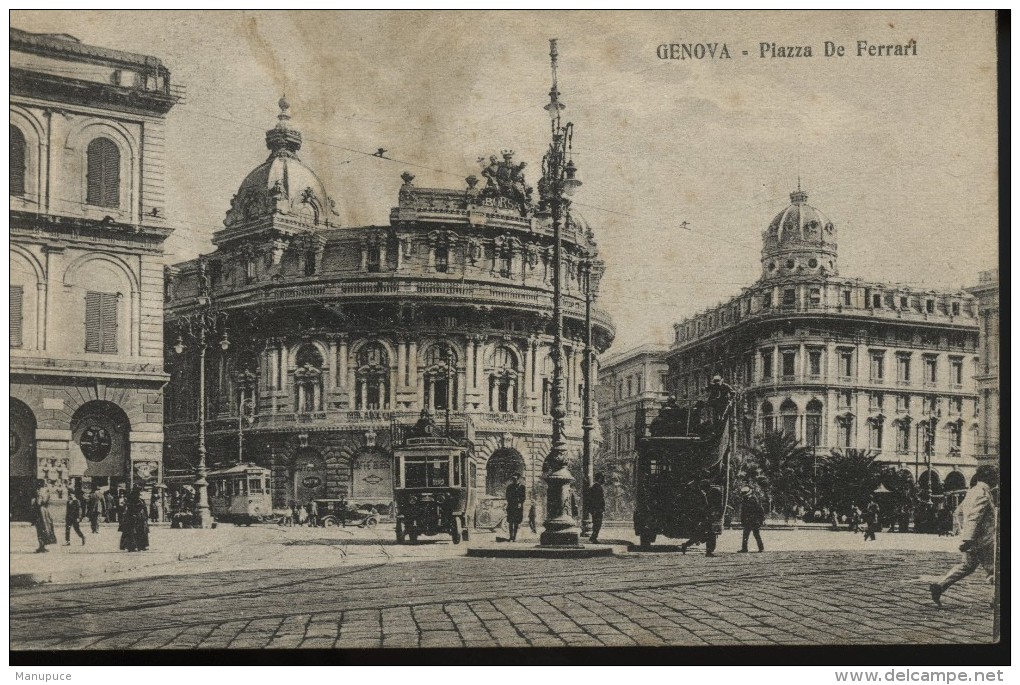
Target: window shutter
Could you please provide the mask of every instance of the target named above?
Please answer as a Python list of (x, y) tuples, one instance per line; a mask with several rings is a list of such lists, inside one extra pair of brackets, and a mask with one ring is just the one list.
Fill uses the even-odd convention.
[(10, 339), (10, 347), (22, 347), (23, 343), (23, 312), (22, 308), (23, 298), (23, 290), (22, 286), (9, 286)]
[(10, 195), (23, 196), (25, 193), (26, 149), (26, 141), (20, 129), (14, 125), (10, 125), (10, 182)]
[(101, 325), (102, 327), (102, 352), (108, 354), (112, 354), (117, 352), (117, 338), (118, 326), (117, 307), (118, 303), (116, 294), (103, 294), (102, 299)]
[(86, 202), (91, 205), (114, 208), (119, 207), (119, 171), (120, 153), (116, 145), (108, 139), (99, 137), (95, 139), (89, 144), (87, 152), (87, 193)]
[(85, 351), (90, 352), (97, 353), (101, 352), (101, 315), (100, 313), (102, 294), (95, 292), (86, 292), (86, 311), (85, 318), (86, 338)]

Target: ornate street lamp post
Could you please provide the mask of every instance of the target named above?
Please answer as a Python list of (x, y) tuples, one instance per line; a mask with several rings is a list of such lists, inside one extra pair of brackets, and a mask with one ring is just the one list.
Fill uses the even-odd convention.
[(582, 497), (582, 535), (589, 536), (591, 529), (591, 513), (588, 508), (587, 494), (594, 484), (593, 441), (594, 418), (593, 413), (593, 380), (595, 376), (593, 363), (592, 310), (605, 264), (600, 260), (588, 256), (580, 264), (585, 296), (585, 346), (583, 368), (584, 391), (582, 428), (583, 434), (582, 468), (584, 476), (584, 497)]
[[(181, 329), (173, 348), (176, 354), (182, 355), (186, 349), (184, 342), (185, 335), (195, 342), (199, 352), (198, 405), (198, 456), (197, 477), (194, 485), (196, 492), (196, 517), (199, 528), (211, 528), (212, 518), (209, 507), (208, 496), (206, 436), (205, 429), (206, 419), (205, 368), (208, 331), (215, 331), (217, 327), (217, 314), (211, 309), (209, 297), (205, 288), (201, 288), (202, 293), (197, 299), (201, 309), (193, 314), (182, 317), (180, 321)], [(221, 350), (225, 352), (229, 349), (230, 342), (225, 329), (218, 343)], [(200, 283), (204, 281), (200, 274)]]
[(575, 178), (576, 168), (569, 158), (572, 145), (573, 124), (561, 122), (560, 113), (565, 107), (559, 100), (556, 73), (558, 52), (555, 39), (550, 39), (550, 53), (552, 72), (552, 84), (549, 104), (545, 106), (552, 120), (552, 140), (543, 161), (543, 176), (540, 188), (551, 213), (554, 238), (553, 266), (554, 270), (554, 309), (553, 314), (555, 329), (553, 361), (552, 409), (552, 445), (544, 463), (545, 478), (547, 485), (546, 517), (539, 543), (544, 546), (578, 545), (580, 532), (570, 512), (570, 485), (574, 480), (567, 467), (567, 454), (565, 438), (565, 420), (563, 362), (562, 262), (562, 228), (569, 201), (564, 196), (572, 194), (582, 183)]

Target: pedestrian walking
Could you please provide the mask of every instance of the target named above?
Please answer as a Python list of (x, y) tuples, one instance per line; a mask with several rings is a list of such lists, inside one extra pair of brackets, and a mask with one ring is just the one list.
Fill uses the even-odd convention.
[(308, 515), (307, 522), (308, 527), (316, 527), (318, 524), (318, 510), (317, 503), (313, 500), (306, 505), (306, 510)]
[(112, 488), (108, 488), (103, 494), (105, 518), (106, 523), (117, 522), (117, 511), (115, 495), (112, 490)]
[(90, 522), (91, 533), (96, 534), (99, 532), (99, 518), (105, 514), (105, 510), (103, 494), (96, 488), (89, 495), (86, 505), (86, 514)]
[(697, 529), (695, 535), (681, 545), (681, 553), (685, 555), (688, 548), (692, 546), (704, 543), (706, 547), (706, 557), (715, 557), (717, 538), (714, 526), (717, 514), (709, 504), (709, 495), (710, 485), (704, 480), (692, 495), (697, 511), (701, 517), (696, 527)]
[(70, 546), (70, 535), (72, 528), (81, 540), (81, 544), (85, 545), (86, 539), (80, 528), (80, 522), (84, 516), (82, 503), (75, 492), (69, 490), (65, 510), (65, 546)]
[(959, 507), (963, 513), (962, 541), (959, 548), (963, 555), (960, 563), (938, 582), (929, 586), (932, 599), (936, 605), (941, 606), (941, 597), (949, 587), (973, 573), (981, 565), (991, 582), (994, 572), (996, 529), (996, 515), (992, 489), (999, 485), (999, 476), (995, 466), (983, 465), (978, 468), (971, 482), (971, 487)]
[(758, 498), (754, 496), (750, 487), (744, 485), (739, 492), (742, 498), (741, 507), (742, 543), (739, 553), (748, 553), (748, 542), (751, 535), (755, 538), (759, 553), (764, 551), (764, 547), (760, 532), (760, 528), (765, 520), (765, 511)]
[(127, 497), (124, 490), (120, 489), (117, 496), (117, 515), (118, 521), (122, 521), (126, 511), (127, 505)]
[(587, 508), (592, 520), (592, 530), (590, 538), (591, 543), (595, 544), (599, 543), (598, 536), (602, 526), (605, 509), (605, 495), (603, 485), (605, 479), (603, 473), (595, 474), (593, 486), (589, 490), (587, 501)]
[(151, 495), (149, 513), (150, 521), (157, 524), (160, 520), (161, 498), (159, 492), (154, 488)]
[(861, 532), (862, 512), (860, 508), (854, 502), (851, 507), (850, 518), (850, 531), (853, 533), (857, 533)]
[(44, 553), (49, 551), (45, 546), (57, 543), (52, 516), (49, 510), (51, 499), (51, 494), (43, 481), (39, 481), (36, 494), (32, 501), (33, 511), (33, 524), (36, 530), (39, 546), (35, 552)]
[(536, 505), (533, 492), (528, 513), (528, 519), (529, 527), (533, 533), (537, 533), (537, 518)]
[(865, 517), (866, 528), (864, 536), (864, 540), (877, 540), (876, 535), (880, 527), (880, 508), (877, 502), (871, 497), (866, 508)]
[(142, 486), (135, 486), (126, 500), (125, 508), (119, 528), (121, 534), (120, 549), (130, 552), (147, 550), (149, 545), (148, 511), (142, 497)]
[(523, 511), (524, 503), (527, 497), (526, 488), (520, 481), (521, 475), (514, 475), (511, 482), (506, 491), (506, 515), (509, 528), (510, 542), (515, 542), (519, 527), (523, 520)]

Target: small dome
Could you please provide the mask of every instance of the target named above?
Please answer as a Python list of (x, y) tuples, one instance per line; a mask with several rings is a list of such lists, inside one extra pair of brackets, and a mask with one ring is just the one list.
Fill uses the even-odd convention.
[(791, 204), (777, 214), (763, 233), (762, 265), (764, 278), (796, 274), (837, 274), (836, 258), (837, 254), (836, 229), (831, 220), (819, 210), (807, 204), (807, 193), (799, 188), (790, 195)]
[(227, 227), (276, 214), (288, 215), (312, 226), (336, 225), (337, 214), (334, 201), (330, 198), (317, 174), (302, 162), (297, 154), (301, 146), (301, 133), (289, 126), (289, 104), (285, 98), (281, 98), (277, 125), (266, 133), (266, 144), (271, 153), (267, 160), (250, 172), (242, 182), (232, 201), (224, 222)]

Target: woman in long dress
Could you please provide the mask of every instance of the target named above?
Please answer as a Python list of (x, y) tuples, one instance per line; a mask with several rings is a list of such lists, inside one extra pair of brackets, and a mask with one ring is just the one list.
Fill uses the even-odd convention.
[(32, 501), (34, 518), (33, 522), (36, 529), (39, 546), (36, 552), (41, 553), (48, 552), (45, 545), (58, 543), (49, 509), (51, 493), (41, 482)]
[(128, 497), (123, 518), (120, 527), (121, 534), (120, 549), (132, 552), (145, 550), (149, 547), (148, 532), (148, 511), (142, 496), (142, 489), (139, 485), (134, 487)]

